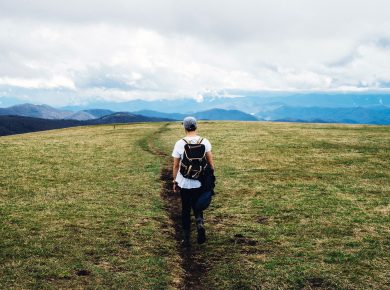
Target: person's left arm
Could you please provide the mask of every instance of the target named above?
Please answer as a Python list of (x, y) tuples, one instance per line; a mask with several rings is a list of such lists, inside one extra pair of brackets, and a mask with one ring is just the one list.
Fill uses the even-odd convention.
[(206, 154), (206, 158), (209, 165), (210, 165), (211, 169), (215, 170), (213, 158), (211, 150), (210, 152), (209, 150)]
[(213, 159), (213, 156), (211, 151), (212, 147), (211, 144), (208, 139), (206, 139), (204, 144), (206, 148), (206, 158), (207, 162), (214, 171), (215, 169), (214, 163)]

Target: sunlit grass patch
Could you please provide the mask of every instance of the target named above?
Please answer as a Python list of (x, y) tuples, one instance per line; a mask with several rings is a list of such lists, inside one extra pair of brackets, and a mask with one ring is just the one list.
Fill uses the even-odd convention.
[(5, 288), (118, 288), (165, 288), (172, 284), (180, 266), (174, 242), (161, 232), (161, 227), (168, 220), (160, 198), (160, 160), (138, 146), (138, 142), (144, 135), (154, 132), (161, 124), (134, 124), (128, 125), (106, 126), (82, 127), (4, 137), (0, 139), (1, 174), (0, 205), (0, 285)]
[[(241, 288), (261, 287), (265, 289), (317, 288), (342, 289), (358, 289), (387, 288), (390, 282), (390, 222), (388, 212), (390, 201), (390, 127), (352, 125), (215, 122), (200, 122), (199, 134), (210, 139), (215, 157), (217, 181), (216, 195), (212, 205), (206, 214), (209, 241), (204, 250), (204, 255), (215, 262), (207, 278), (211, 285)], [(166, 152), (170, 153), (176, 140), (183, 136), (183, 130), (179, 123), (169, 126), (171, 130), (162, 136)]]
[[(216, 194), (210, 208), (205, 214), (208, 240), (199, 252), (209, 268), (204, 278), (210, 289), (313, 289), (387, 289), (390, 282), (390, 161), (390, 128), (383, 126), (241, 122), (199, 122), (200, 134), (211, 141), (215, 158), (217, 181)], [(4, 288), (117, 288), (163, 289), (178, 284), (183, 274), (172, 228), (159, 193), (161, 189), (160, 172), (164, 159), (148, 152), (148, 142), (169, 156), (175, 142), (185, 134), (179, 122), (164, 126), (160, 124), (140, 124), (109, 126), (81, 127), (0, 138), (0, 285)]]

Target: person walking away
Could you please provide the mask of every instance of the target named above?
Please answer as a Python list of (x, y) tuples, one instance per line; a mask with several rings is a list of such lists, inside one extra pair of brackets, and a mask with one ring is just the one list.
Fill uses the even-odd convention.
[(211, 149), (211, 144), (208, 139), (200, 137), (197, 133), (197, 120), (193, 117), (186, 117), (183, 121), (183, 125), (185, 132), (185, 137), (177, 141), (172, 152), (173, 162), (173, 192), (180, 191), (182, 210), (182, 221), (183, 237), (182, 244), (185, 248), (190, 246), (191, 223), (191, 209), (193, 210), (195, 218), (197, 231), (197, 242), (202, 245), (206, 240), (206, 235), (203, 216), (203, 211), (196, 209), (195, 205), (202, 192), (202, 185), (200, 180), (206, 168), (209, 167), (214, 171), (214, 164)]

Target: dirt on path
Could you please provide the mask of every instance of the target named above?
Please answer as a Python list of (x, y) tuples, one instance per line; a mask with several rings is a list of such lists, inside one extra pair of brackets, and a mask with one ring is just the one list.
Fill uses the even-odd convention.
[[(211, 267), (204, 259), (201, 250), (201, 246), (194, 244), (194, 237), (192, 240), (192, 247), (188, 248), (183, 248), (180, 243), (182, 239), (181, 210), (181, 205), (180, 194), (172, 191), (172, 161), (170, 156), (155, 145), (156, 139), (158, 142), (158, 135), (167, 130), (168, 124), (164, 124), (155, 134), (149, 136), (145, 141), (145, 145), (144, 149), (153, 155), (157, 156), (163, 160), (163, 165), (161, 171), (160, 178), (162, 185), (160, 195), (164, 202), (164, 206), (174, 227), (174, 234), (172, 238), (176, 240), (177, 250), (181, 258), (181, 266), (185, 275), (181, 280), (181, 285), (171, 285), (182, 289), (210, 289), (204, 283), (206, 274)], [(196, 232), (192, 231), (192, 237), (196, 236)]]

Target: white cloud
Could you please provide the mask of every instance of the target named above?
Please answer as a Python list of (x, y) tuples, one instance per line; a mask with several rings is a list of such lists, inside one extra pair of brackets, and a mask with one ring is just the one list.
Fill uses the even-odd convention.
[(275, 1), (242, 0), (186, 1), (173, 0), (159, 1), (124, 0), (106, 1), (55, 1), (49, 0), (31, 1), (23, 0), (15, 1), (5, 0), (0, 3), (0, 89), (2, 96), (14, 96), (59, 105), (75, 102), (83, 102), (95, 98), (115, 100), (190, 97), (197, 98), (211, 92), (250, 90), (339, 90), (380, 89), (390, 83), (390, 22), (387, 13), (390, 7), (386, 0), (360, 1), (345, 0), (311, 1), (307, 0)]
[(30, 89), (49, 89), (64, 88), (74, 90), (75, 86), (72, 80), (68, 78), (58, 76), (51, 79), (25, 78), (12, 78), (6, 77), (0, 78), (0, 85), (14, 87), (20, 87)]

